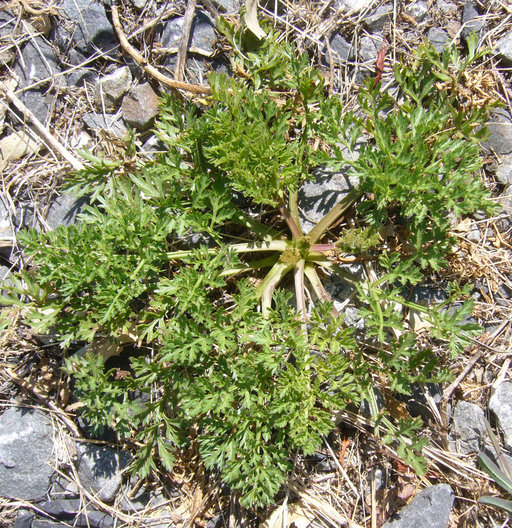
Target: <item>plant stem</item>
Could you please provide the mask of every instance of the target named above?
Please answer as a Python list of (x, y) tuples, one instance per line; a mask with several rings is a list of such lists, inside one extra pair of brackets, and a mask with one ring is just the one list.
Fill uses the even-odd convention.
[(303, 235), (302, 231), (295, 221), (292, 215), (286, 206), (282, 201), (278, 207), (280, 212), (287, 224), (294, 240), (299, 240)]
[(262, 313), (265, 315), (271, 307), (272, 295), (276, 287), (283, 278), (283, 277), (295, 266), (278, 261), (274, 265), (265, 278), (262, 284), (258, 287), (257, 292), (261, 297)]
[(291, 216), (294, 221), (299, 228), (301, 227), (298, 209), (298, 191), (294, 191), (290, 193), (289, 198), (289, 207)]
[(319, 265), (326, 270), (336, 275), (350, 283), (355, 284), (361, 282), (361, 278), (347, 271), (342, 269), (333, 262), (324, 257), (322, 258), (315, 258), (311, 261)]
[(315, 244), (338, 218), (346, 211), (361, 197), (362, 193), (357, 189), (353, 189), (322, 218), (308, 234), (311, 244)]
[[(332, 302), (332, 299), (328, 293), (325, 289), (319, 277), (315, 268), (311, 263), (307, 263), (304, 270), (307, 277), (312, 286), (315, 293), (321, 302)], [(339, 316), (339, 312), (333, 306), (332, 314), (335, 318)]]
[(245, 265), (241, 265), (240, 267), (227, 269), (222, 272), (221, 275), (223, 277), (235, 275), (246, 271), (268, 267), (273, 266), (279, 258), (279, 255), (272, 255), (272, 256), (257, 260), (251, 262)]
[(297, 311), (301, 320), (305, 321), (306, 312), (305, 295), (304, 270), (305, 272), (305, 260), (301, 259), (295, 266), (294, 271), (294, 280), (296, 296)]
[(263, 224), (260, 222), (252, 218), (247, 214), (237, 207), (235, 206), (235, 210), (236, 216), (234, 216), (233, 220), (245, 227), (249, 229), (253, 232), (261, 236), (265, 240), (270, 240), (275, 239), (280, 236), (280, 233), (276, 230)]
[[(257, 241), (253, 242), (229, 245), (228, 248), (235, 253), (246, 253), (255, 252), (276, 251), (283, 252), (287, 249), (292, 246), (291, 241), (281, 240), (272, 240), (268, 241)], [(194, 250), (183, 250), (167, 253), (168, 260), (180, 260), (191, 255)], [(220, 248), (216, 247), (217, 248), (208, 248), (207, 251), (210, 254), (214, 254), (218, 252)]]

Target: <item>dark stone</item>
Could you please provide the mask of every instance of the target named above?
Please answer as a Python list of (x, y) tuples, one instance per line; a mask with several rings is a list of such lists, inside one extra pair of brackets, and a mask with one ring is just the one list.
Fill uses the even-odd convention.
[[(76, 86), (78, 87), (83, 86), (87, 83), (94, 84), (97, 80), (99, 76), (98, 73), (97, 68), (94, 67), (92, 62), (88, 62), (88, 57), (77, 50), (77, 49), (73, 48), (68, 51), (66, 62), (66, 70), (73, 67), (77, 67), (68, 73), (66, 75), (68, 86)], [(85, 65), (79, 67), (78, 66), (85, 63)]]
[(434, 27), (428, 31), (427, 38), (429, 41), (440, 54), (448, 44), (450, 39), (448, 33), (442, 29)]
[[(44, 81), (41, 88), (41, 86), (21, 92), (18, 96), (28, 109), (43, 123), (49, 118), (52, 105), (51, 95), (44, 93), (49, 85), (55, 83), (56, 85), (64, 84), (63, 76), (55, 77), (60, 71), (59, 63), (53, 49), (44, 38), (37, 36), (28, 40), (15, 64), (14, 69), (15, 73), (20, 81), (20, 87), (27, 87)], [(24, 121), (25, 116), (21, 116)]]
[(110, 528), (114, 526), (116, 522), (114, 518), (108, 514), (95, 510), (88, 509), (87, 513), (82, 513), (77, 516), (75, 522), (74, 526), (77, 528)]
[(92, 113), (92, 112), (82, 116), (82, 121), (89, 130), (94, 131), (101, 132), (105, 131), (113, 135), (112, 136), (121, 138), (127, 134), (127, 128), (117, 114), (113, 115), (114, 114)]
[(34, 513), (21, 513), (16, 519), (13, 525), (12, 524), (12, 528), (31, 528), (33, 519), (34, 519), (35, 515)]
[(48, 211), (46, 222), (49, 227), (53, 230), (62, 225), (72, 225), (77, 223), (77, 217), (83, 207), (87, 202), (86, 197), (77, 197), (72, 194), (63, 194), (65, 195), (58, 196), (52, 203)]
[(447, 528), (449, 524), (449, 518), (454, 499), (454, 494), (452, 488), (446, 484), (438, 484), (422, 490), (415, 497), (412, 501), (399, 512), (394, 514), (381, 528)]
[(62, 83), (62, 76), (55, 79), (52, 78), (61, 71), (58, 60), (53, 49), (44, 37), (36, 36), (29, 39), (23, 48), (20, 58), (16, 61), (15, 68), (15, 72), (23, 86), (27, 86), (44, 80), (46, 84), (50, 84), (51, 82)]
[(58, 499), (54, 500), (48, 501), (38, 506), (38, 509), (53, 517), (57, 518), (60, 520), (73, 520), (81, 508), (81, 501), (78, 499)]
[(378, 7), (370, 13), (370, 14), (364, 21), (369, 31), (373, 33), (373, 32), (382, 31), (385, 27), (385, 26), (391, 22), (393, 15), (393, 6), (390, 4), (386, 4)]
[[(337, 33), (330, 38), (329, 44), (333, 58), (334, 63), (342, 63), (346, 62), (350, 60), (354, 57), (354, 51), (352, 45), (345, 40), (342, 36)], [(326, 51), (325, 56), (326, 63), (330, 65), (330, 58), (328, 53)]]
[(414, 417), (418, 416), (426, 421), (432, 418), (432, 412), (429, 406), (427, 398), (427, 394), (431, 397), (436, 404), (440, 403), (442, 396), (442, 390), (439, 384), (429, 383), (423, 384), (415, 383), (411, 385), (411, 395), (405, 395), (401, 394), (397, 396), (397, 399), (404, 402), (410, 415)]
[(448, 297), (447, 293), (445, 289), (431, 286), (419, 285), (415, 285), (410, 292), (405, 292), (404, 295), (410, 302), (424, 306), (429, 306), (440, 303), (446, 300)]
[(131, 89), (124, 98), (122, 104), (122, 109), (123, 117), (127, 124), (139, 130), (143, 130), (149, 128), (159, 111), (159, 101), (156, 94), (148, 83), (144, 83), (136, 86)]
[(102, 2), (98, 0), (63, 0), (59, 7), (59, 12), (65, 19), (65, 23), (58, 23), (56, 33), (56, 41), (66, 50), (75, 47), (79, 52), (88, 56), (95, 52), (112, 53), (118, 45), (114, 30), (107, 16)]
[(472, 0), (466, 0), (463, 11), (463, 15), (462, 20), (463, 26), (461, 34), (466, 40), (468, 36), (474, 32), (480, 34), (484, 28), (485, 24), (485, 18), (480, 16), (476, 9), (474, 4)]
[(497, 42), (495, 48), (499, 56), (504, 62), (508, 64), (512, 64), (512, 31), (508, 33)]
[[(213, 53), (217, 39), (217, 35), (215, 29), (215, 23), (208, 14), (201, 11), (197, 11), (194, 16), (191, 31), (189, 45), (205, 51), (209, 53)], [(180, 46), (184, 17), (179, 17), (166, 22), (161, 37), (162, 44), (166, 49)]]
[(512, 154), (512, 117), (505, 109), (499, 109), (494, 112), (486, 125), (489, 133), (488, 139), (482, 143), (483, 147), (488, 151), (491, 151), (499, 155), (503, 155)]
[(78, 444), (77, 448), (80, 458), (78, 469), (78, 474), (81, 484), (92, 492), (101, 500), (108, 503), (113, 501), (118, 490), (121, 484), (122, 478), (121, 472), (130, 463), (130, 457), (127, 453), (117, 451), (107, 447), (90, 444)]
[(47, 416), (38, 411), (11, 407), (0, 416), (0, 496), (16, 499), (31, 500), (35, 501), (44, 499), (50, 486), (50, 479), (52, 475), (53, 431), (50, 421)]
[(506, 381), (508, 382), (502, 382), (496, 389), (489, 402), (489, 407), (490, 409), (496, 417), (499, 428), (503, 435), (505, 447), (510, 450), (512, 449), (512, 382)]
[(7, 11), (0, 11), (0, 38), (4, 39), (9, 38), (14, 38), (18, 32), (20, 34), (20, 29), (16, 27), (17, 18)]
[(450, 436), (450, 450), (464, 454), (475, 453), (479, 452), (484, 446), (485, 440), (487, 436), (484, 411), (476, 405), (465, 401), (460, 401), (454, 409), (452, 420), (453, 424)]

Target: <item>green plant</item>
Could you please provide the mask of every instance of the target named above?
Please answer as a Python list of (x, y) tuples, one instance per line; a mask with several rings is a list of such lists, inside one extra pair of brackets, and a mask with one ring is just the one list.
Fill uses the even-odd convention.
[[(487, 421), (486, 427), (491, 440), (498, 457), (499, 467), (485, 452), (480, 452), (478, 456), (478, 461), (483, 468), (493, 479), (497, 485), (510, 495), (512, 495), (512, 471), (509, 464), (501, 451), (498, 440), (492, 431)], [(512, 513), (512, 501), (503, 498), (490, 496), (483, 496), (478, 499), (478, 502), (504, 510), (509, 513)]]
[[(457, 312), (446, 308), (468, 291), (457, 287), (444, 306), (427, 308), (408, 301), (405, 289), (421, 281), (427, 270), (440, 270), (455, 241), (449, 234), (449, 214), (459, 217), (477, 210), (491, 211), (492, 205), (477, 174), (481, 166), (478, 143), (484, 133), (485, 109), (465, 109), (460, 95), (452, 90), (476, 54), (472, 45), (465, 61), (450, 49), (440, 57), (430, 45), (420, 47), (413, 61), (395, 68), (396, 90), (393, 96), (370, 79), (360, 91), (358, 112), (346, 112), (337, 96), (327, 96), (322, 76), (275, 35), (251, 50), (242, 33), (222, 24), (235, 48), (243, 50), (232, 62), (236, 77), (211, 74), (212, 96), (205, 108), (166, 96), (156, 133), (168, 150), (153, 162), (138, 165), (135, 159), (102, 160), (89, 154), (89, 166), (74, 176), (72, 188), (92, 197), (78, 224), (42, 234), (30, 230), (19, 238), (33, 267), (20, 277), (16, 291), (29, 298), (25, 316), (39, 333), (52, 329), (64, 348), (103, 336), (118, 341), (129, 335), (138, 351), (131, 359), (131, 373), (122, 377), (104, 369), (102, 356), (92, 353), (68, 360), (67, 371), (74, 374), (77, 395), (85, 404), (83, 415), (98, 429), (110, 424), (121, 437), (137, 440), (136, 467), (144, 476), (160, 464), (170, 471), (177, 454), (196, 444), (206, 467), (220, 472), (223, 480), (242, 495), (243, 505), (269, 504), (289, 473), (295, 453), (312, 454), (333, 427), (332, 412), (370, 398), (374, 381), (383, 379), (389, 390), (408, 394), (411, 383), (446, 379), (446, 371), (436, 369), (439, 358), (408, 328), (406, 311), (413, 308), (431, 323), (431, 339), (457, 353), (479, 329), (464, 319), (471, 310), (471, 299)], [(321, 166), (347, 170), (360, 181), (310, 232), (304, 234), (299, 220), (298, 189)], [(359, 338), (336, 310), (321, 280), (325, 274), (338, 275), (355, 286), (368, 340)], [(417, 422), (396, 422), (376, 410), (375, 419), (395, 435), (384, 435), (385, 442), (399, 441), (400, 454), (418, 469), (424, 470)], [(292, 307), (290, 295), (276, 288), (292, 274), (297, 309)], [(362, 278), (347, 271), (344, 262), (362, 262), (367, 272)], [(306, 280), (319, 303), (307, 305)], [(145, 401), (133, 396), (142, 393), (150, 396)]]

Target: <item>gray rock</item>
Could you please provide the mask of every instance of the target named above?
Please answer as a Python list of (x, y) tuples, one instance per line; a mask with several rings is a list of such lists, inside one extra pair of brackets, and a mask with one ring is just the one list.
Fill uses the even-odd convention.
[(480, 230), (477, 224), (473, 223), (472, 223), (469, 231), (466, 238), (471, 242), (475, 243), (479, 243), (482, 239), (482, 235)]
[(14, 242), (14, 234), (12, 229), (11, 218), (11, 214), (8, 210), (3, 198), (0, 194), (0, 240), (5, 243)]
[(105, 131), (111, 134), (112, 136), (120, 138), (126, 135), (127, 131), (126, 127), (118, 115), (95, 113), (89, 113), (82, 116), (82, 121), (89, 130), (101, 132)]
[(79, 497), (79, 488), (74, 482), (67, 479), (59, 475), (52, 484), (49, 495), (53, 500), (66, 499), (71, 499)]
[(495, 221), (495, 225), (501, 234), (505, 232), (512, 228), (512, 196), (506, 196), (501, 198), (500, 199), (499, 204), (501, 205), (502, 209), (498, 219)]
[(460, 400), (454, 410), (452, 420), (453, 425), (449, 437), (449, 446), (451, 451), (463, 454), (476, 453), (483, 449), (487, 436), (485, 417), (483, 410), (477, 405)]
[(512, 449), (512, 382), (503, 382), (498, 387), (490, 399), (489, 403), (489, 407), (496, 417), (499, 427), (503, 434), (505, 446), (508, 450)]
[(74, 518), (81, 509), (81, 503), (80, 499), (74, 498), (72, 499), (60, 499), (47, 501), (42, 504), (38, 505), (38, 509), (48, 514), (61, 520), (69, 520)]
[[(162, 493), (153, 491), (148, 491), (143, 488), (132, 498), (129, 498), (123, 493), (118, 506), (122, 511), (133, 512), (142, 510), (146, 508), (155, 508), (163, 504), (168, 500)], [(174, 493), (179, 493), (176, 489)]]
[(489, 133), (488, 139), (482, 143), (483, 147), (488, 151), (492, 151), (497, 154), (502, 155), (512, 154), (512, 118), (509, 113), (502, 109), (495, 111), (486, 125)]
[[(36, 117), (41, 123), (46, 124), (51, 118), (51, 113), (53, 105), (52, 102), (52, 96), (49, 94), (45, 94), (38, 90), (27, 90), (20, 93), (18, 96), (23, 103)], [(18, 113), (17, 109), (13, 110)]]
[(347, 194), (358, 184), (357, 179), (349, 177), (341, 173), (334, 173), (330, 171), (326, 171), (318, 170), (315, 175), (315, 179), (306, 181), (300, 190), (298, 200), (300, 210), (300, 218), (303, 229), (307, 232)]
[[(191, 31), (190, 46), (196, 47), (209, 53), (213, 53), (217, 37), (215, 30), (215, 24), (209, 15), (201, 11), (197, 11), (194, 16)], [(180, 46), (184, 17), (180, 17), (166, 22), (161, 38), (162, 44), (165, 48), (171, 48)]]
[(509, 155), (502, 158), (501, 162), (498, 166), (495, 174), (498, 181), (500, 184), (509, 186), (512, 182), (512, 155)]
[(31, 512), (21, 511), (12, 526), (12, 528), (31, 528), (33, 519), (34, 519), (35, 515), (35, 514)]
[(449, 524), (449, 517), (454, 499), (454, 494), (452, 488), (446, 484), (438, 484), (422, 490), (415, 497), (412, 501), (399, 512), (394, 514), (381, 528), (447, 528)]
[(95, 494), (101, 501), (109, 503), (113, 501), (121, 484), (122, 478), (122, 470), (130, 463), (130, 458), (128, 454), (106, 447), (92, 444), (78, 444), (77, 449), (80, 459), (78, 467), (78, 474), (81, 484)]
[(340, 10), (352, 13), (356, 13), (370, 7), (374, 0), (339, 0), (335, 5), (336, 11)]
[(147, 4), (147, 0), (132, 0), (134, 6), (138, 11), (142, 11), (146, 6)]
[(31, 528), (61, 528), (63, 524), (61, 522), (57, 521), (56, 522), (48, 519), (45, 519), (35, 518), (31, 524)]
[[(354, 55), (354, 51), (352, 45), (347, 42), (342, 36), (336, 33), (330, 40), (329, 43), (333, 57), (334, 62), (337, 63), (342, 62), (342, 63), (352, 59)], [(329, 60), (329, 54), (326, 52), (325, 56), (327, 64), (330, 64)]]
[(480, 35), (485, 26), (485, 18), (479, 15), (472, 0), (466, 0), (464, 5), (462, 21), (463, 25), (461, 34), (465, 40), (471, 33), (475, 32)]
[(51, 82), (59, 82), (60, 77), (57, 79), (53, 79), (54, 75), (60, 72), (59, 62), (53, 49), (43, 37), (37, 36), (28, 40), (22, 51), (20, 58), (16, 61), (15, 68), (15, 72), (23, 86), (27, 86), (40, 81), (46, 80), (48, 84)]
[(0, 240), (8, 240), (12, 235), (11, 221), (16, 233), (19, 229), (34, 228), (37, 230), (50, 229), (55, 229), (61, 225), (68, 225), (76, 223), (77, 216), (86, 202), (86, 198), (78, 198), (74, 195), (70, 194), (65, 194), (55, 198), (50, 205), (45, 221), (40, 220), (34, 213), (34, 208), (32, 203), (28, 202), (21, 202), (17, 203), (15, 212), (7, 211), (0, 199), (0, 228), (4, 227), (0, 234)]
[(69, 50), (69, 51), (66, 61), (70, 68), (75, 67), (73, 70), (66, 74), (67, 82), (69, 86), (82, 86), (86, 83), (94, 85), (99, 77), (97, 69), (90, 63), (83, 66), (78, 66), (87, 62), (87, 56), (81, 53), (77, 49), (73, 48)]
[(391, 22), (393, 15), (393, 6), (390, 4), (386, 4), (378, 7), (369, 14), (369, 16), (364, 19), (365, 24), (370, 32), (382, 31), (385, 27), (385, 26)]
[(433, 27), (428, 31), (427, 38), (434, 47), (438, 52), (442, 52), (445, 48), (450, 40), (447, 32), (439, 28)]
[(143, 130), (151, 126), (155, 117), (159, 111), (159, 101), (156, 94), (148, 83), (144, 83), (133, 87), (124, 98), (122, 104), (122, 109), (123, 117), (127, 124), (139, 130)]
[(427, 2), (423, 1), (424, 0), (420, 0), (413, 3), (406, 7), (406, 11), (408, 15), (412, 16), (417, 22), (422, 22), (427, 18), (429, 11)]
[(0, 416), (0, 496), (31, 501), (43, 500), (50, 486), (50, 479), (53, 473), (52, 462), (53, 442), (51, 421), (42, 412), (11, 407)]
[(404, 292), (405, 297), (412, 302), (424, 306), (431, 306), (445, 301), (448, 297), (445, 289), (426, 285), (415, 285), (410, 292)]
[(504, 62), (508, 63), (512, 63), (512, 31), (506, 35), (499, 40), (496, 44), (496, 50), (499, 56)]
[(411, 395), (397, 394), (397, 400), (404, 402), (410, 415), (414, 417), (420, 416), (425, 421), (432, 419), (433, 415), (428, 402), (427, 395), (433, 400), (435, 404), (439, 404), (442, 398), (442, 390), (439, 384), (429, 383), (422, 384), (418, 383), (411, 384)]
[(241, 4), (240, 0), (213, 0), (214, 5), (218, 6), (223, 11), (226, 13), (233, 13), (238, 12), (241, 6)]
[(115, 112), (119, 105), (123, 96), (130, 88), (132, 80), (130, 69), (126, 66), (114, 70), (114, 72), (104, 77), (97, 82), (94, 92), (94, 102), (98, 109), (108, 112)]
[(59, 6), (59, 13), (65, 19), (65, 23), (61, 23), (57, 25), (56, 36), (56, 41), (65, 49), (69, 48), (71, 43), (80, 52), (88, 56), (90, 54), (96, 51), (108, 53), (113, 51), (117, 46), (117, 40), (112, 26), (106, 15), (105, 8), (100, 0), (63, 0)]
[(437, 3), (437, 7), (440, 12), (445, 15), (449, 15), (457, 13), (457, 7), (454, 3), (448, 2), (444, 0), (438, 0)]
[(10, 38), (14, 38), (20, 31), (20, 29), (16, 27), (17, 18), (12, 15), (12, 14), (5, 10), (6, 11), (0, 11), (0, 38), (5, 39)]
[(14, 68), (15, 73), (19, 80), (20, 87), (28, 87), (36, 83), (44, 81), (43, 88), (37, 88), (26, 90), (20, 93), (19, 97), (28, 109), (32, 111), (43, 124), (49, 116), (52, 104), (50, 95), (43, 93), (50, 83), (63, 84), (64, 80), (62, 76), (55, 77), (56, 74), (60, 72), (59, 62), (52, 48), (44, 38), (37, 36), (27, 42), (22, 51), (21, 55), (16, 61)]
[(110, 515), (97, 510), (92, 509), (88, 508), (87, 513), (80, 513), (76, 518), (74, 525), (75, 528), (111, 528), (117, 525), (116, 520)]
[(82, 197), (79, 198), (71, 194), (65, 194), (58, 197), (51, 203), (46, 219), (46, 224), (53, 230), (62, 225), (71, 225), (77, 223), (77, 216), (86, 203), (86, 199)]
[(375, 62), (379, 52), (381, 50), (383, 41), (383, 37), (379, 35), (374, 35), (372, 36), (364, 36), (360, 39), (360, 43), (359, 54), (360, 62), (365, 63), (369, 63), (369, 68), (374, 72), (375, 66)]

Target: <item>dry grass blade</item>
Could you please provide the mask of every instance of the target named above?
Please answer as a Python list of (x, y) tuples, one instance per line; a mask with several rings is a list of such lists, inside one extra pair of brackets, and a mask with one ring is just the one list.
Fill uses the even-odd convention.
[(187, 58), (187, 53), (195, 10), (196, 6), (196, 0), (188, 0), (185, 15), (183, 21), (183, 28), (179, 47), (177, 60), (174, 77), (176, 81), (183, 81), (184, 77), (184, 71)]
[(0, 90), (7, 99), (26, 117), (31, 121), (39, 135), (40, 135), (50, 149), (54, 149), (63, 159), (70, 163), (75, 170), (79, 170), (83, 168), (83, 164), (64, 147), (59, 141), (54, 138), (43, 124), (39, 120), (8, 87), (7, 88), (3, 82), (0, 82)]

